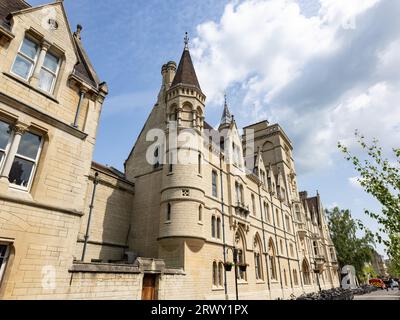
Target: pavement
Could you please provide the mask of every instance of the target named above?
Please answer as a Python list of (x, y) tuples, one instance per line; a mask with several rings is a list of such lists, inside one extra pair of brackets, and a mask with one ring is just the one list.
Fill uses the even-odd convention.
[(400, 300), (400, 291), (397, 287), (393, 290), (389, 289), (388, 291), (384, 290), (378, 289), (378, 291), (372, 292), (368, 294), (362, 295), (358, 295), (354, 296), (354, 300)]

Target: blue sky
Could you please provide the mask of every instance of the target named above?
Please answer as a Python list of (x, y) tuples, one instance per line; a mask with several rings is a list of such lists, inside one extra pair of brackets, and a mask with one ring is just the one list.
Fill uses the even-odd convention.
[[(191, 39), (191, 52), (202, 88), (207, 97), (206, 120), (214, 126), (218, 123), (222, 111), (223, 95), (226, 90), (231, 110), (240, 126), (264, 119), (281, 124), (293, 142), (299, 187), (314, 194), (318, 188), (326, 207), (338, 206), (351, 209), (353, 216), (360, 219), (373, 230), (377, 229), (376, 224), (364, 216), (363, 208), (379, 211), (379, 205), (357, 185), (357, 175), (337, 150), (337, 141), (343, 141), (355, 150), (353, 135), (356, 128), (369, 137), (377, 137), (388, 151), (400, 141), (400, 110), (398, 106), (400, 87), (400, 40), (400, 2), (390, 0), (246, 0), (238, 1), (188, 0), (138, 1), (124, 0), (80, 1), (64, 0), (72, 27), (79, 23), (83, 25), (82, 40), (101, 79), (107, 81), (110, 91), (103, 110), (94, 157), (96, 161), (122, 169), (123, 164), (155, 101), (161, 83), (160, 68), (166, 61), (179, 59), (183, 48), (184, 31), (188, 32)], [(43, 0), (30, 0), (31, 5), (42, 4)]]

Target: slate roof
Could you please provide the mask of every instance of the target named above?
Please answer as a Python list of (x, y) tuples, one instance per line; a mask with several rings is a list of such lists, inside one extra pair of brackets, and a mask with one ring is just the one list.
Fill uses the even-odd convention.
[(201, 90), (197, 77), (193, 64), (190, 54), (189, 49), (185, 48), (182, 54), (180, 62), (171, 86), (172, 87), (173, 87), (180, 84), (194, 87), (200, 90)]
[(7, 17), (10, 13), (21, 10), (26, 9), (31, 7), (28, 3), (22, 0), (0, 0), (0, 25), (10, 30), (10, 26), (8, 22)]
[(74, 32), (74, 40), (76, 45), (79, 61), (75, 66), (74, 70), (74, 74), (83, 80), (87, 82), (97, 89), (100, 84), (100, 80), (97, 75), (84, 48), (81, 40), (79, 36)]
[(117, 169), (116, 168), (101, 164), (94, 161), (92, 161), (92, 168), (95, 169), (102, 171), (110, 175), (120, 179), (126, 180), (125, 174)]

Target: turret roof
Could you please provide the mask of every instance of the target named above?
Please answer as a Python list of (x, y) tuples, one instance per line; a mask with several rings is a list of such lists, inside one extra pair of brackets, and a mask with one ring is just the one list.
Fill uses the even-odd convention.
[(178, 68), (171, 86), (172, 87), (179, 85), (191, 86), (201, 90), (197, 77), (193, 64), (190, 54), (189, 50), (186, 46), (183, 52), (181, 59), (179, 63)]

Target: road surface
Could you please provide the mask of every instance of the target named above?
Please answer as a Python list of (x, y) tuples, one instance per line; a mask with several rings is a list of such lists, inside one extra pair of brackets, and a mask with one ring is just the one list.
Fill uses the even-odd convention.
[(372, 292), (368, 294), (362, 295), (358, 295), (354, 296), (354, 300), (400, 300), (400, 289), (399, 291), (397, 287), (393, 290), (389, 289), (389, 291), (378, 289), (378, 291)]

